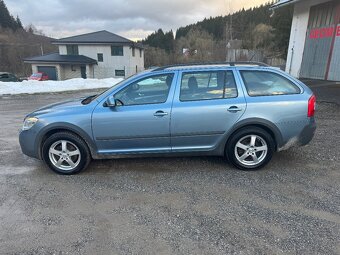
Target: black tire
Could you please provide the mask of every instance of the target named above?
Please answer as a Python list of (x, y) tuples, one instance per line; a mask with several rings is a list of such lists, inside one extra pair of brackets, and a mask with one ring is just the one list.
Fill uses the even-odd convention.
[[(70, 132), (59, 132), (54, 134), (47, 138), (42, 147), (42, 156), (43, 160), (48, 167), (55, 172), (59, 174), (68, 175), (76, 174), (83, 170), (87, 168), (87, 167), (91, 161), (91, 157), (90, 152), (86, 143), (78, 136)], [(68, 142), (67, 145), (73, 147), (73, 144), (75, 149), (78, 149), (79, 155), (71, 156), (68, 158), (76, 158), (77, 163), (74, 168), (65, 170), (57, 167), (53, 162), (53, 158), (50, 157), (50, 149), (52, 145), (56, 144), (60, 141), (64, 141)], [(70, 165), (69, 167), (73, 167), (64, 160), (63, 163)]]
[[(255, 127), (246, 127), (241, 129), (234, 133), (227, 143), (225, 152), (228, 160), (236, 167), (242, 170), (248, 171), (252, 171), (257, 170), (264, 167), (271, 159), (275, 150), (275, 142), (272, 136), (268, 132), (261, 128)], [(267, 152), (261, 151), (256, 151), (256, 148), (260, 148), (255, 145), (250, 148), (246, 149), (236, 148), (236, 144), (240, 141), (247, 141), (247, 139), (251, 140), (251, 136), (256, 136), (256, 142), (267, 146)], [(244, 153), (251, 153), (243, 161), (247, 159), (251, 162), (253, 161), (254, 165), (249, 165), (248, 166), (249, 162), (243, 163), (237, 158), (236, 154), (241, 158)], [(258, 163), (255, 163), (254, 158), (255, 157), (262, 160)], [(245, 145), (250, 147), (250, 142), (249, 145)]]

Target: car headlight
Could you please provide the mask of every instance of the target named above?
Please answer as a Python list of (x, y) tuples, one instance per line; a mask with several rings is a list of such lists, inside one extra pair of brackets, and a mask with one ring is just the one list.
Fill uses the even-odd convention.
[(38, 121), (38, 118), (34, 117), (29, 117), (24, 120), (22, 131), (23, 130), (28, 130), (34, 126)]

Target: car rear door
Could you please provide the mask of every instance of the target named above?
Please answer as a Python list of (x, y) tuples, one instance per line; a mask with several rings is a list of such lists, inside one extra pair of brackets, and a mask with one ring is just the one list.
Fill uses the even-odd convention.
[(171, 123), (171, 143), (173, 152), (198, 151), (206, 151), (213, 150), (224, 138), (226, 134), (243, 114), (246, 108), (246, 103), (244, 95), (234, 70), (230, 69), (206, 71), (182, 71), (180, 72), (173, 103)]

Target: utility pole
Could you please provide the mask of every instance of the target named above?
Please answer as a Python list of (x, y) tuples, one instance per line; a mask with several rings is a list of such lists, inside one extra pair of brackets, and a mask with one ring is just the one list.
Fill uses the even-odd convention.
[(230, 39), (232, 42), (233, 38), (233, 17), (230, 5), (230, 1), (229, 3), (229, 7), (230, 13), (229, 11), (230, 23), (229, 21), (230, 27), (229, 29), (230, 33)]
[(229, 15), (229, 20), (230, 21), (226, 20), (226, 41), (226, 55), (227, 61), (235, 61), (231, 59), (230, 52), (229, 50), (231, 46), (231, 42), (233, 39), (233, 21), (231, 4), (231, 0), (225, 0), (225, 4), (226, 10), (227, 15)]
[(41, 42), (40, 47), (42, 57), (44, 55), (43, 44)]

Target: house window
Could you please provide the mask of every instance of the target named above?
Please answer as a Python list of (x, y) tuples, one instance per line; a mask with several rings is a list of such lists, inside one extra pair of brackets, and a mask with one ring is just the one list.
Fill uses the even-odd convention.
[(111, 46), (111, 55), (114, 56), (123, 56), (123, 46)]
[(132, 56), (135, 57), (135, 48), (133, 46), (132, 51)]
[(141, 59), (142, 57), (142, 49), (139, 49), (140, 57)]
[(68, 45), (66, 46), (67, 50), (67, 55), (79, 55), (79, 52), (78, 45)]
[(115, 76), (118, 76), (125, 77), (125, 70), (115, 70)]
[(103, 53), (98, 53), (97, 56), (98, 62), (103, 62)]

